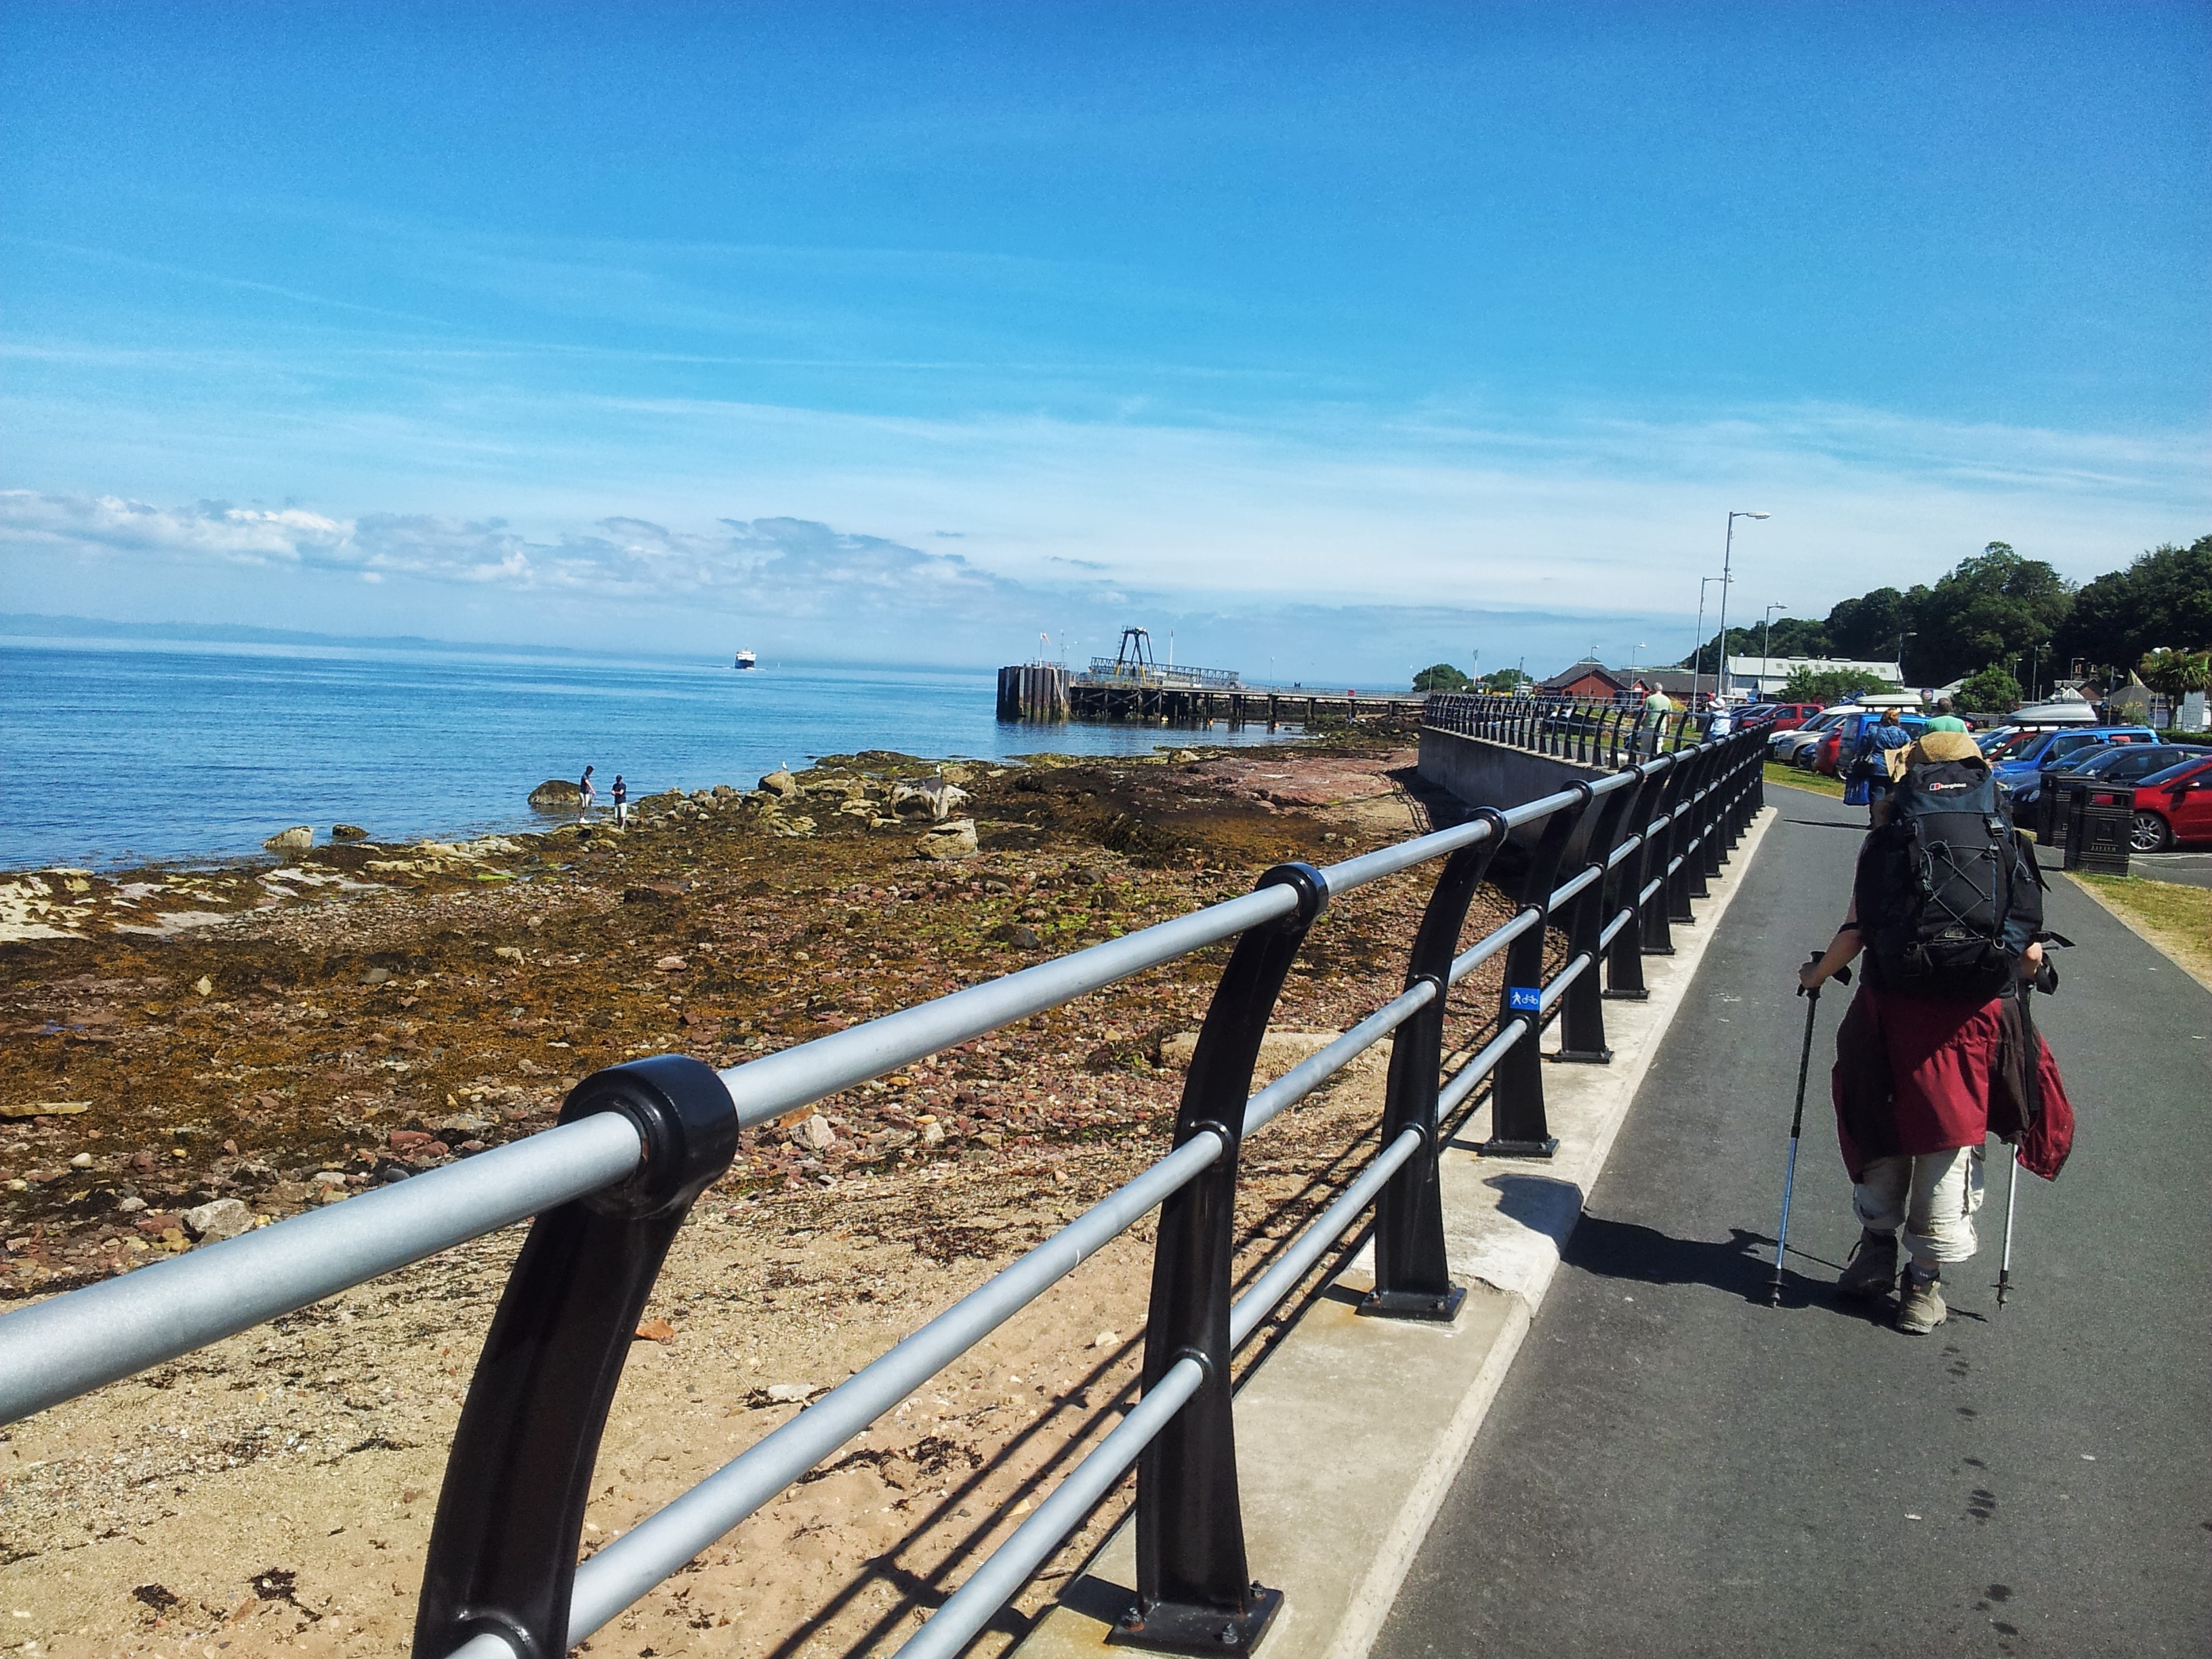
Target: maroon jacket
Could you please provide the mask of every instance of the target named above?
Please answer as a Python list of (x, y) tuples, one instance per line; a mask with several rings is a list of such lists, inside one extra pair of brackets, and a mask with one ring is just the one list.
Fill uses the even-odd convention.
[[(1832, 1087), (1840, 1151), (1855, 1182), (1872, 1159), (1979, 1146), (1989, 1133), (2017, 1145), (2020, 1164), (2046, 1180), (2056, 1178), (2071, 1150), (2075, 1115), (2052, 1055), (2014, 995), (1974, 1002), (1905, 996), (1863, 984), (1838, 1029)], [(2030, 1051), (2037, 1055), (2036, 1078), (2027, 1073)]]

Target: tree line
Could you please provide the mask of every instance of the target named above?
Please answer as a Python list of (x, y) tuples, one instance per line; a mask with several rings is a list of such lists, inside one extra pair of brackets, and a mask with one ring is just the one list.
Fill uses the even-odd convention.
[(1716, 672), (1723, 647), (1730, 656), (1819, 657), (1899, 661), (1906, 684), (1927, 686), (1967, 679), (1966, 699), (1978, 708), (2008, 707), (2079, 665), (2087, 677), (2123, 683), (2130, 671), (2169, 696), (2204, 687), (2212, 676), (2212, 534), (2184, 547), (2165, 544), (2147, 551), (2125, 568), (2075, 587), (2046, 562), (2026, 557), (2003, 542), (1992, 542), (1934, 582), (1903, 589), (1887, 584), (1835, 605), (1824, 619), (1776, 617), (1769, 629), (1755, 624), (1717, 633), (1676, 666)]

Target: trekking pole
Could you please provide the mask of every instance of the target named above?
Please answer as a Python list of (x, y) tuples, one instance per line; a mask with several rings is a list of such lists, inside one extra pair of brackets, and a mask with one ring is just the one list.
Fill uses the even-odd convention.
[(2018, 1152), (2015, 1143), (2008, 1146), (2008, 1193), (1999, 1280), (1997, 1284), (1996, 1305), (2001, 1309), (2005, 1304), (2008, 1293), (2013, 1223), (2017, 1192)]
[[(1808, 1001), (1790, 1134), (1769, 1305), (1778, 1306), (1782, 1297), (1786, 1239), (1794, 1182), (1794, 1174), (1802, 1131), (1802, 1114), (1820, 990), (1800, 986), (1797, 993)], [(1849, 984), (1851, 975), (1848, 966), (1838, 969), (1834, 977), (1841, 983)], [(1819, 962), (1821, 953), (1815, 951), (1808, 958), (1808, 963)]]

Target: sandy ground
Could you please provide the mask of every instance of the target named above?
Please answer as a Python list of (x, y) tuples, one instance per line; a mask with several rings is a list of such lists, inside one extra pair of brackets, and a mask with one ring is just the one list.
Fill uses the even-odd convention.
[[(1402, 783), (1409, 754), (1376, 748), (1243, 752), (1176, 764), (1024, 769), (973, 781), (982, 852), (949, 868), (915, 859), (913, 825), (790, 835), (754, 801), (687, 805), (597, 854), (562, 836), (495, 856), (516, 878), (483, 884), (418, 853), (416, 871), (358, 872), (193, 929), (117, 933), (94, 884), (68, 938), (7, 948), (9, 1042), (59, 1071), (10, 1080), (19, 1103), (88, 1102), (0, 1125), (14, 1294), (53, 1291), (191, 1243), (176, 1222), (185, 1200), (229, 1193), (272, 1217), (540, 1126), (570, 1076), (661, 1040), (721, 1063), (1240, 890), (1274, 856), (1335, 858), (1427, 825)], [(0, 1431), (0, 1647), (43, 1655), (404, 1652), (443, 1461), (475, 1357), (522, 1230), (515, 1228)], [(611, 1418), (583, 1547), (587, 1553), (691, 1485), (1115, 1187), (1164, 1150), (1180, 1084), (1175, 1037), (1195, 1026), (1221, 956), (1217, 951), (822, 1104), (831, 1146), (796, 1121), (750, 1135), (731, 1176), (694, 1208), (656, 1291)], [(1140, 1349), (1152, 1237), (1143, 1223), (587, 1644), (596, 1653), (888, 1654), (1128, 1404)], [(1239, 1275), (1249, 1277), (1372, 1150), (1382, 1051), (1268, 1129), (1245, 1154)], [(1279, 1030), (1333, 1032), (1395, 990), (1426, 884), (1417, 876), (1345, 896), (1319, 927), (1278, 1011)], [(996, 1652), (1124, 1509), (1126, 1482), (978, 1649)], [(204, 907), (264, 872), (173, 874)], [(1465, 1036), (1489, 1018), (1496, 986), (1471, 981), (1454, 1000)], [(134, 1058), (175, 1083), (167, 1098), (114, 1086)], [(1265, 1074), (1292, 1064), (1315, 1039), (1271, 1041)], [(625, 902), (624, 890), (682, 884), (680, 892)], [(1505, 912), (1486, 894), (1468, 936)], [(404, 1069), (347, 1064), (380, 1053)]]

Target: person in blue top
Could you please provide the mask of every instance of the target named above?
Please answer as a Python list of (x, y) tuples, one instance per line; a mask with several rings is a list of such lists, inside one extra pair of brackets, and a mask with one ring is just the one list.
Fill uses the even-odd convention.
[(1899, 724), (1894, 711), (1883, 710), (1869, 722), (1863, 719), (1853, 776), (1865, 780), (1870, 824), (1879, 806), (1890, 793), (1892, 782), (1886, 758), (1888, 751), (1907, 748), (1913, 741), (1912, 735)]

